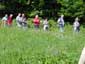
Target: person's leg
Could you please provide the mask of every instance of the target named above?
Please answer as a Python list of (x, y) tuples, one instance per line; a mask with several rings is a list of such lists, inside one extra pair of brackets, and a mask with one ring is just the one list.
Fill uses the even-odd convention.
[(75, 32), (79, 32), (79, 27), (76, 27), (76, 28)]
[(7, 21), (4, 22), (4, 27), (8, 26), (7, 25)]
[(34, 28), (37, 29), (37, 25), (35, 24), (34, 23)]
[(16, 21), (18, 27), (20, 27), (20, 25), (19, 21)]
[(27, 27), (27, 23), (24, 23), (24, 27)]
[(4, 21), (4, 28), (6, 25), (6, 21)]
[(36, 30), (39, 29), (39, 25), (35, 24), (34, 25), (34, 26)]
[(77, 29), (79, 33), (80, 30), (80, 27), (78, 25)]
[(37, 29), (39, 29), (39, 25), (36, 25)]
[(60, 26), (60, 32), (61, 32), (65, 31), (63, 29), (64, 27), (61, 23)]
[(74, 32), (76, 32), (76, 27), (74, 27)]
[(12, 23), (9, 23), (9, 27), (13, 26), (12, 25)]
[(24, 21), (22, 24), (22, 27), (25, 31), (27, 29), (27, 25)]
[(21, 28), (23, 23), (21, 21), (20, 23), (19, 21), (19, 25)]
[(24, 27), (24, 22), (22, 22), (22, 27)]

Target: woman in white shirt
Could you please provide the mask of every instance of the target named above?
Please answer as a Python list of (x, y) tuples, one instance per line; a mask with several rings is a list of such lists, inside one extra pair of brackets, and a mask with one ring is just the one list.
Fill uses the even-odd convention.
[(18, 27), (21, 27), (21, 14), (20, 12), (16, 18), (16, 22)]
[(47, 17), (43, 22), (43, 26), (44, 24), (43, 28), (44, 30), (48, 30), (49, 27)]
[(79, 20), (78, 16), (75, 20), (75, 22), (73, 24), (74, 30), (75, 32), (79, 32), (80, 28), (80, 23), (78, 22)]
[(5, 15), (2, 19), (2, 25), (5, 27), (7, 23), (8, 17), (8, 15), (6, 13)]
[(62, 16), (58, 19), (58, 25), (61, 33), (62, 32), (64, 31), (64, 15), (60, 15)]

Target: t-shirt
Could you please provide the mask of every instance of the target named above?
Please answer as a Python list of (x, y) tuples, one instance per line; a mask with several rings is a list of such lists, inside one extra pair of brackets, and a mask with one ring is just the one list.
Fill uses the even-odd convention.
[(79, 27), (80, 25), (78, 21), (75, 21), (74, 23), (74, 27)]
[(35, 23), (33, 24), (39, 25), (40, 23), (40, 22), (39, 18), (34, 18), (33, 22)]
[(59, 18), (58, 21), (59, 24), (63, 24), (64, 26), (64, 19), (63, 18)]
[(44, 20), (43, 23), (44, 25), (48, 25), (48, 21), (46, 20)]
[(3, 17), (2, 20), (3, 21), (7, 21), (7, 17)]
[(12, 24), (12, 17), (9, 16), (7, 22), (8, 24)]
[(21, 17), (19, 16), (17, 16), (16, 19), (16, 21), (21, 21)]

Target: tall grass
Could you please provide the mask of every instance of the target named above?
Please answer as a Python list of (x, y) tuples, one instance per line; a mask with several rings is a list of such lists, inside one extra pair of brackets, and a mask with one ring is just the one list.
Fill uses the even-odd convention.
[(38, 30), (32, 29), (33, 28), (29, 28), (26, 30), (21, 29), (23, 28), (18, 28), (14, 26), (12, 27), (0, 28), (0, 64), (78, 64), (78, 62), (80, 55), (81, 51), (85, 44), (84, 41), (85, 43), (85, 36), (84, 32), (85, 34), (84, 28), (81, 27), (81, 31), (79, 33), (75, 33), (72, 31), (72, 27), (71, 26), (67, 26), (65, 27), (65, 31), (64, 33), (60, 33), (57, 28), (57, 27), (53, 29), (53, 32), (52, 29), (49, 31), (43, 31), (42, 29)]

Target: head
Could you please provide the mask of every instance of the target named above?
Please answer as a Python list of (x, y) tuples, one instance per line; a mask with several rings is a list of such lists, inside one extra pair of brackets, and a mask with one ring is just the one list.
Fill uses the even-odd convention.
[(10, 14), (10, 17), (13, 17), (13, 14)]
[(75, 21), (78, 21), (79, 19), (80, 18), (76, 17)]
[(18, 16), (21, 16), (21, 13), (18, 13)]
[(65, 16), (62, 14), (61, 17), (62, 18)]
[(36, 15), (35, 18), (38, 18), (40, 16)]
[(25, 14), (23, 12), (22, 17), (25, 17)]
[(8, 17), (7, 13), (6, 15), (5, 13), (5, 17)]

